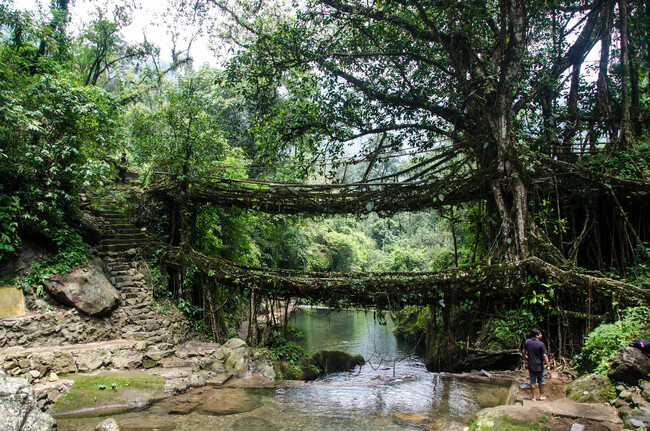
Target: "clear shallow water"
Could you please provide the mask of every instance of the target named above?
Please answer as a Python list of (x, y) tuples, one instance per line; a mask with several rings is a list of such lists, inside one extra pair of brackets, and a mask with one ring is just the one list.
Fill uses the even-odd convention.
[[(392, 334), (392, 321), (380, 326), (372, 313), (348, 311), (330, 312), (323, 310), (299, 310), (295, 318), (296, 325), (309, 335), (300, 341), (310, 355), (319, 350), (342, 350), (355, 354), (362, 354), (370, 363), (350, 372), (331, 374), (304, 385), (263, 389), (198, 389), (157, 403), (146, 410), (113, 416), (125, 430), (243, 430), (247, 431), (298, 430), (404, 430), (422, 429), (418, 422), (438, 425), (439, 429), (457, 430), (468, 424), (474, 413), (483, 408), (505, 403), (508, 392), (507, 388), (491, 385), (473, 383), (427, 372), (418, 351), (411, 346), (398, 342)], [(249, 412), (224, 415), (211, 415), (198, 409), (188, 415), (169, 415), (169, 408), (187, 400), (212, 398), (219, 405), (237, 398), (236, 404), (245, 403), (252, 405)], [(59, 420), (59, 430), (92, 430), (103, 418)]]
[(338, 312), (321, 309), (298, 309), (292, 320), (306, 335), (304, 338), (296, 341), (311, 355), (320, 350), (340, 350), (352, 354), (360, 354), (366, 359), (367, 364), (351, 373), (343, 373), (328, 375), (323, 379), (328, 381), (349, 380), (360, 382), (378, 378), (403, 378), (414, 377), (427, 372), (423, 360), (423, 352), (411, 345), (396, 339), (393, 333), (394, 324), (387, 314), (370, 312), (343, 310)]

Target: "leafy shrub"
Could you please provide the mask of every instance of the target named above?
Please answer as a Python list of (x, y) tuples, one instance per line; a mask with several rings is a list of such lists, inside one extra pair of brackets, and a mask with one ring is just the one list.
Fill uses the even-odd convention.
[(287, 327), (286, 334), (286, 338), (282, 333), (281, 328), (273, 328), (266, 342), (266, 346), (279, 361), (285, 361), (293, 365), (299, 365), (300, 359), (307, 356), (307, 354), (303, 347), (297, 344), (293, 339), (300, 338), (305, 335), (294, 326), (291, 325)]
[(644, 306), (625, 309), (620, 320), (610, 323), (602, 323), (596, 328), (586, 337), (585, 344), (578, 358), (578, 364), (587, 370), (597, 374), (605, 375), (613, 358), (620, 348), (629, 343), (635, 338), (640, 337), (647, 338), (650, 333), (650, 308)]
[(40, 297), (44, 295), (44, 285), (53, 275), (60, 274), (66, 274), (77, 268), (84, 266), (88, 262), (89, 252), (89, 248), (78, 234), (70, 233), (68, 241), (64, 243), (57, 253), (47, 261), (34, 264), (26, 274), (16, 279), (16, 285), (25, 292), (30, 292), (34, 285), (36, 288), (36, 295)]
[(424, 339), (424, 335), (426, 332), (427, 323), (431, 316), (428, 307), (414, 306), (408, 305), (401, 309), (394, 312), (393, 317), (395, 324), (393, 331), (394, 335), (410, 340), (415, 341)]

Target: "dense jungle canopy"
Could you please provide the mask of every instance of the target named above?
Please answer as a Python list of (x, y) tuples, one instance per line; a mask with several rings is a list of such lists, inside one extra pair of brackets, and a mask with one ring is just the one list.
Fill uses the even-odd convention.
[[(0, 260), (11, 260), (27, 238), (46, 238), (60, 251), (54, 262), (62, 268), (83, 262), (79, 193), (90, 195), (109, 188), (119, 152), (126, 151), (148, 191), (131, 211), (156, 242), (150, 256), (159, 298), (173, 298), (215, 338), (223, 337), (244, 301), (256, 310), (262, 302), (300, 297), (331, 305), (377, 305), (397, 311), (407, 304), (421, 304), (427, 343), (440, 368), (488, 345), (494, 324), (512, 325), (513, 332), (533, 323), (546, 328), (561, 355), (576, 353), (584, 336), (598, 321), (614, 319), (621, 307), (647, 301), (649, 251), (650, 69), (650, 6), (647, 0), (542, 1), (312, 0), (301, 2), (238, 0), (174, 1), (165, 17), (174, 48), (165, 58), (151, 36), (136, 44), (120, 33), (139, 11), (131, 1), (98, 8), (77, 32), (70, 27), (74, 2), (59, 0), (40, 13), (22, 11), (11, 0), (0, 3), (1, 47)], [(225, 54), (222, 68), (208, 67), (192, 56), (192, 42), (201, 31)], [(196, 30), (185, 42), (177, 30), (181, 22)], [(409, 300), (390, 301), (404, 293)]]

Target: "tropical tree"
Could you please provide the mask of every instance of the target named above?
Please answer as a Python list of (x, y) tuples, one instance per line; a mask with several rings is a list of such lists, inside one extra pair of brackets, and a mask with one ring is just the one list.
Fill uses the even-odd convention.
[(117, 120), (121, 112), (115, 99), (101, 89), (77, 87), (75, 76), (65, 72), (66, 63), (57, 63), (57, 45), (51, 40), (51, 25), (38, 20), (30, 14), (4, 8), (0, 9), (0, 20), (7, 31), (0, 47), (0, 87), (3, 107), (0, 111), (0, 169), (1, 175), (0, 192), (2, 227), (0, 234), (0, 259), (8, 257), (19, 248), (21, 236), (32, 235), (46, 238), (62, 248), (74, 242), (70, 239), (78, 236), (73, 226), (79, 220), (78, 198), (82, 185), (93, 178), (92, 159), (96, 154), (104, 152), (117, 141)]
[[(552, 3), (503, 0), (484, 2), (379, 1), (315, 0), (282, 9), (277, 3), (237, 0), (209, 0), (233, 19), (225, 34), (243, 47), (231, 64), (231, 76), (245, 79), (249, 96), (285, 87), (296, 74), (313, 77), (308, 82), (292, 80), (293, 87), (312, 88), (291, 111), (284, 106), (259, 118), (260, 131), (277, 154), (278, 150), (295, 151), (299, 136), (320, 136), (322, 145), (311, 149), (332, 158), (342, 155), (342, 144), (356, 138), (391, 134), (385, 145), (365, 146), (367, 159), (409, 145), (423, 151), (437, 149), (446, 155), (425, 159), (419, 174), (401, 178), (422, 178), (444, 172), (461, 172), (471, 166), (473, 179), (481, 182), (479, 199), (486, 198), (491, 234), (496, 240), (488, 253), (515, 263), (536, 254), (557, 263), (563, 259), (559, 241), (553, 243), (560, 253), (546, 248), (553, 242), (538, 227), (533, 213), (538, 209), (534, 196), (544, 189), (539, 180), (570, 169), (554, 160), (574, 161), (590, 147), (595, 151), (638, 146), (647, 127), (640, 123), (642, 108), (637, 89), (634, 133), (628, 133), (632, 121), (629, 97), (629, 40), (630, 30), (624, 21), (631, 16), (638, 21), (648, 5), (610, 1)], [(601, 57), (597, 88), (583, 84), (591, 72), (582, 66), (600, 42)], [(608, 39), (620, 39), (620, 57), (609, 52)], [(637, 58), (647, 48), (637, 37), (633, 50)], [(578, 239), (584, 218), (574, 220), (573, 239)], [(566, 199), (567, 190), (560, 184), (562, 199)], [(608, 67), (610, 61), (617, 61), (617, 68)], [(635, 77), (641, 71), (636, 60)], [(582, 114), (590, 105), (589, 114)]]
[(78, 42), (78, 56), (77, 61), (80, 66), (84, 85), (98, 85), (100, 78), (104, 75), (104, 86), (107, 86), (111, 79), (115, 80), (116, 76), (110, 76), (121, 73), (120, 69), (125, 63), (145, 60), (154, 54), (154, 48), (146, 40), (143, 44), (132, 45), (125, 41), (121, 33), (122, 29), (132, 22), (131, 12), (127, 6), (116, 6), (111, 17), (106, 16), (106, 12), (100, 8), (95, 9), (95, 19), (89, 23), (80, 36)]
[[(500, 319), (513, 314), (501, 297), (484, 292), (485, 279), (472, 276), (491, 277), (497, 287), (517, 292), (530, 317), (537, 316), (554, 329), (562, 347), (578, 343), (584, 334), (574, 328), (590, 328), (593, 315), (609, 313), (619, 301), (611, 301), (612, 291), (632, 297), (640, 291), (609, 279), (591, 277), (575, 266), (604, 270), (614, 266), (623, 275), (629, 266), (646, 260), (650, 226), (647, 216), (648, 176), (647, 108), (648, 88), (643, 71), (647, 70), (647, 4), (633, 1), (595, 0), (586, 4), (570, 0), (555, 3), (514, 0), (469, 1), (391, 0), (310, 0), (303, 2), (236, 0), (206, 0), (199, 5), (217, 8), (229, 17), (221, 34), (238, 47), (226, 73), (247, 100), (262, 107), (251, 112), (259, 162), (275, 166), (298, 154), (309, 169), (304, 176), (327, 183), (350, 181), (350, 166), (362, 159), (366, 162), (355, 190), (377, 191), (418, 186), (438, 215), (450, 223), (455, 252), (443, 264), (454, 266), (483, 257), (476, 270), (462, 269), (438, 274), (441, 280), (453, 273), (474, 286), (453, 289), (438, 301), (427, 302), (427, 341), (435, 355), (448, 354), (447, 364), (458, 358), (459, 341), (492, 331), (488, 323), (482, 325), (477, 313)], [(420, 257), (393, 242), (393, 267), (409, 269), (420, 265)], [(413, 162), (386, 174), (384, 160), (408, 150)], [(373, 211), (373, 202), (348, 207), (361, 213)], [(345, 149), (352, 141), (359, 154), (351, 161)], [(389, 215), (403, 209), (397, 201), (385, 211)], [(470, 223), (459, 221), (458, 213), (467, 211)], [(567, 334), (565, 326), (569, 318), (577, 322)], [(334, 167), (328, 175), (319, 172), (325, 165)], [(602, 287), (594, 298), (593, 282)]]

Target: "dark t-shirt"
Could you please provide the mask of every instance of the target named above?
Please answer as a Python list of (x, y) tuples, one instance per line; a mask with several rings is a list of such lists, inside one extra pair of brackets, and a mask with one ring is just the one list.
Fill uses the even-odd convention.
[(544, 370), (544, 362), (543, 355), (548, 353), (545, 345), (542, 341), (537, 338), (528, 338), (524, 344), (524, 348), (527, 352), (528, 362), (528, 369), (533, 372), (540, 372)]

